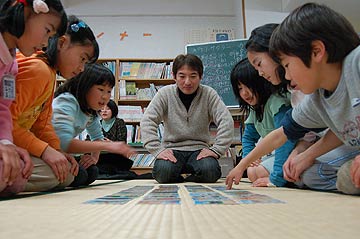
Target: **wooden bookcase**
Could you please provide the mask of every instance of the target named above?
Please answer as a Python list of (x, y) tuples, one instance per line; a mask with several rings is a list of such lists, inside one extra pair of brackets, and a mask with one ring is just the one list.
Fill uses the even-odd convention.
[[(171, 73), (171, 65), (174, 59), (157, 59), (151, 58), (147, 59), (143, 58), (106, 58), (102, 59), (99, 59), (98, 62), (108, 67), (114, 74), (116, 81), (113, 93), (113, 100), (120, 106), (132, 106), (141, 107), (142, 111), (147, 107), (150, 102), (152, 97), (146, 98), (139, 98), (139, 95), (131, 96), (127, 95), (126, 88), (127, 84), (133, 84), (137, 89), (137, 93), (151, 87), (157, 87), (176, 83), (175, 82)], [(132, 167), (132, 171), (141, 174), (151, 172), (152, 168), (147, 166), (141, 167)], [(122, 117), (124, 119), (127, 125), (133, 125), (135, 132), (135, 128), (140, 126), (140, 119), (135, 120)], [(134, 147), (138, 153), (147, 153), (147, 151), (143, 148), (141, 143), (133, 142), (138, 145)]]
[[(131, 82), (135, 83), (137, 89), (142, 89), (149, 88), (151, 83), (156, 86), (165, 85), (176, 83), (175, 82), (171, 75), (171, 69), (168, 70), (168, 77), (164, 79), (165, 78), (156, 77), (152, 74), (151, 77), (145, 77), (149, 75), (140, 75), (139, 71), (145, 70), (142, 68), (138, 68), (136, 72), (136, 68), (129, 68), (130, 72), (128, 73), (135, 73), (124, 77), (124, 71), (125, 65), (129, 66), (129, 63), (135, 63), (139, 65), (152, 64), (166, 64), (168, 67), (173, 61), (173, 59), (161, 59), (125, 58), (104, 58), (98, 60), (98, 63), (102, 63), (108, 67), (113, 71), (116, 81), (113, 98), (115, 102), (119, 105), (128, 105), (146, 107), (150, 103), (151, 99), (140, 99), (137, 97), (130, 97), (121, 95), (120, 91), (122, 87), (120, 83), (123, 82), (127, 83)], [(152, 71), (152, 68), (146, 69)]]

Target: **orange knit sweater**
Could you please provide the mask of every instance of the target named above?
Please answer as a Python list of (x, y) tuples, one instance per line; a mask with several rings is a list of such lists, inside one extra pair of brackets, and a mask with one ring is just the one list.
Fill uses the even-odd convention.
[(56, 76), (56, 72), (42, 59), (34, 56), (25, 57), (19, 53), (16, 55), (19, 67), (19, 71), (16, 80), (16, 98), (11, 105), (10, 108), (12, 115), (14, 129), (13, 130), (14, 143), (19, 146), (27, 150), (32, 156), (40, 157), (48, 145), (59, 151), (60, 147), (60, 142), (51, 124), (52, 112), (52, 103)]

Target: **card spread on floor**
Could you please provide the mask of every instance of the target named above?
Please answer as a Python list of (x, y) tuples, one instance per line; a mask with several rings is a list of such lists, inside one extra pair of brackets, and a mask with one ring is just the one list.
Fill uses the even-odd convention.
[(255, 204), (282, 203), (286, 203), (280, 200), (265, 195), (253, 193), (249, 191), (237, 189), (227, 190), (225, 186), (215, 185), (158, 185), (156, 186), (135, 186), (110, 195), (108, 195), (84, 202), (87, 204), (117, 204), (122, 205), (136, 199), (140, 199), (136, 204), (181, 204), (181, 198), (179, 194), (180, 187), (183, 187), (195, 205), (218, 204), (226, 205), (247, 204)]

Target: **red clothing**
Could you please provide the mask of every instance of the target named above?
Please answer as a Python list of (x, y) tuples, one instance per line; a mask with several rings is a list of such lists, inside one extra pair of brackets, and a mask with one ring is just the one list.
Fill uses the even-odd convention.
[(10, 108), (12, 115), (14, 129), (13, 132), (14, 143), (19, 146), (27, 150), (33, 156), (40, 157), (48, 145), (59, 151), (60, 149), (60, 141), (56, 134), (51, 122), (52, 114), (52, 103), (56, 78), (56, 71), (48, 65), (43, 59), (34, 56), (26, 57), (19, 53), (16, 56), (18, 61), (19, 71), (16, 78), (16, 98), (11, 105)]

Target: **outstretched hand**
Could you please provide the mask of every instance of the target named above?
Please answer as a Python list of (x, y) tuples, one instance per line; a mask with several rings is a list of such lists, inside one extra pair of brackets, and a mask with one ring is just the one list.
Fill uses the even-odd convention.
[(120, 141), (111, 141), (106, 143), (106, 149), (108, 152), (120, 154), (127, 158), (129, 158), (134, 154), (136, 153), (135, 149), (131, 147), (124, 142)]
[(234, 167), (229, 173), (226, 178), (226, 180), (225, 182), (227, 186), (226, 189), (231, 189), (233, 184), (238, 185), (243, 175), (244, 171), (239, 167)]

